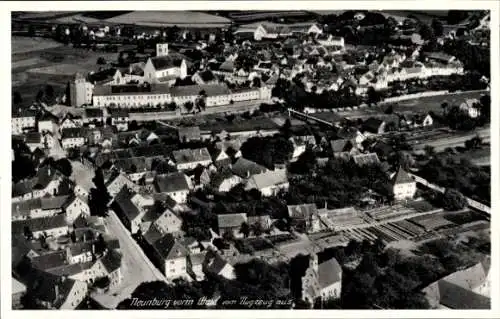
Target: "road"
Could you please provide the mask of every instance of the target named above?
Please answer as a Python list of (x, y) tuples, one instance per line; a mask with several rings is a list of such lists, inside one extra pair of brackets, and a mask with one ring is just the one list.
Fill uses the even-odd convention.
[(113, 309), (124, 299), (128, 298), (138, 285), (144, 282), (155, 281), (166, 281), (166, 279), (152, 263), (144, 253), (141, 248), (131, 236), (129, 232), (119, 219), (115, 212), (110, 210), (107, 218), (106, 216), (106, 225), (110, 233), (116, 237), (120, 243), (120, 248), (123, 256), (122, 263), (122, 284), (105, 294), (93, 294), (92, 297), (104, 306)]

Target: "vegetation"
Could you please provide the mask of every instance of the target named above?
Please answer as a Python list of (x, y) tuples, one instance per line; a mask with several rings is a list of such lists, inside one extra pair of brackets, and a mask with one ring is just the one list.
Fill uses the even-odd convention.
[[(287, 162), (291, 157), (293, 151), (293, 147), (290, 141), (280, 135), (275, 136), (259, 137), (253, 137), (247, 140), (241, 147), (241, 151), (244, 158), (248, 159), (267, 167), (273, 169), (276, 164), (282, 164)], [(256, 150), (261, 150), (258, 152), (254, 151)]]
[(97, 168), (93, 180), (95, 187), (90, 190), (89, 201), (89, 206), (91, 215), (98, 216), (103, 216), (103, 217), (107, 215), (107, 205), (111, 198), (104, 183), (103, 171), (99, 168)]

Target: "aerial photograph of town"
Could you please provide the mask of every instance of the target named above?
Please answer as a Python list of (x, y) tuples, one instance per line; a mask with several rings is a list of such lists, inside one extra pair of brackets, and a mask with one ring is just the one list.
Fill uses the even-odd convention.
[(491, 309), (491, 269), (490, 14), (489, 10), (441, 10), (221, 11), (210, 11), (11, 11), (11, 150), (4, 150), (12, 166), (11, 221), (11, 280), (3, 279), (12, 289), (12, 310), (39, 310), (318, 309)]

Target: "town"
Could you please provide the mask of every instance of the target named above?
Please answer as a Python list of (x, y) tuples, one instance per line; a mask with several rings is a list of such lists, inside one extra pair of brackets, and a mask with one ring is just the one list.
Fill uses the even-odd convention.
[(340, 11), (148, 11), (12, 12), (12, 206), (12, 307), (16, 309), (490, 309), (490, 212), (491, 208), (490, 133), (490, 11), (384, 11), (348, 10)]

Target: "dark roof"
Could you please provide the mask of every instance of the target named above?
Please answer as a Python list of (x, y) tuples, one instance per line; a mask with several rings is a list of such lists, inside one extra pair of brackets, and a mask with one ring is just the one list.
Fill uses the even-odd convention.
[(208, 251), (205, 257), (203, 264), (204, 271), (215, 274), (219, 274), (225, 266), (228, 263), (217, 253), (212, 251)]
[(186, 190), (190, 189), (189, 188), (186, 175), (180, 172), (177, 172), (169, 174), (156, 176), (154, 183), (155, 188), (157, 192), (162, 193), (168, 193)]
[(151, 61), (156, 71), (163, 70), (176, 67), (180, 67), (183, 60), (182, 58), (174, 58), (170, 56), (158, 56), (160, 57), (155, 57), (151, 58)]
[(187, 163), (211, 160), (211, 157), (207, 149), (208, 148), (202, 148), (198, 149), (185, 149), (177, 150), (172, 152), (172, 155), (176, 164), (183, 163)]
[(32, 266), (38, 269), (46, 271), (47, 270), (64, 266), (68, 264), (66, 257), (66, 253), (65, 249), (60, 251), (53, 252), (45, 254), (31, 258), (31, 262)]
[(153, 224), (144, 234), (143, 236), (147, 243), (148, 243), (152, 246), (153, 246), (155, 242), (162, 238), (163, 234), (159, 231), (155, 225)]
[(188, 253), (187, 249), (178, 241), (175, 238), (172, 234), (166, 234), (165, 236), (154, 242), (153, 247), (157, 252), (159, 256), (165, 260), (173, 259), (183, 257), (187, 257)]
[(88, 241), (84, 242), (77, 242), (72, 244), (68, 246), (70, 252), (72, 256), (76, 256), (82, 254), (84, 254), (88, 252), (92, 252), (92, 248), (95, 243), (91, 241)]
[(119, 268), (120, 268), (121, 264), (122, 255), (118, 252), (114, 250), (110, 250), (101, 260), (101, 261), (106, 269), (107, 272), (110, 273), (114, 271)]
[(41, 133), (37, 132), (30, 132), (25, 134), (25, 142), (28, 144), (36, 144), (41, 143), (42, 139), (42, 137)]
[(236, 227), (240, 227), (242, 223), (246, 221), (247, 217), (245, 213), (235, 213), (233, 214), (223, 214), (217, 215), (218, 221), (218, 225), (219, 229), (223, 228)]
[(400, 167), (398, 171), (393, 178), (393, 182), (396, 186), (398, 184), (413, 183), (415, 182), (413, 178), (401, 167)]
[(199, 75), (204, 82), (208, 82), (214, 80), (215, 78), (214, 74), (210, 70), (206, 70), (201, 72), (200, 71)]
[(118, 95), (122, 95), (159, 94), (167, 94), (170, 92), (170, 88), (168, 84), (153, 84), (149, 85), (145, 84), (141, 85), (131, 84), (125, 85), (113, 85), (95, 86), (93, 91), (93, 95), (98, 96)]
[[(56, 275), (40, 271), (36, 271), (23, 278), (23, 281), (29, 283), (29, 293), (34, 299), (51, 303), (54, 308), (59, 308), (66, 300), (76, 282), (75, 280), (68, 278), (62, 278)], [(59, 298), (56, 298), (56, 285), (58, 288)]]
[(268, 170), (264, 167), (254, 162), (249, 160), (242, 157), (241, 157), (233, 164), (231, 169), (234, 174), (240, 177), (245, 178), (252, 175), (259, 174), (264, 172)]
[(177, 86), (171, 88), (171, 96), (195, 96), (199, 95), (201, 91), (205, 91), (207, 97), (223, 95), (227, 95), (232, 94), (226, 84), (206, 84), (202, 85), (197, 85)]
[(102, 109), (96, 108), (86, 108), (85, 110), (85, 114), (87, 118), (93, 118), (98, 117), (102, 118), (103, 117), (103, 113)]
[(338, 282), (342, 280), (341, 275), (342, 277), (342, 270), (340, 265), (335, 258), (331, 258), (331, 259), (325, 262), (319, 264), (318, 269), (318, 279), (321, 289), (327, 287), (334, 283)]
[(371, 133), (378, 133), (378, 131), (380, 127), (384, 121), (380, 119), (374, 118), (373, 117), (368, 119), (363, 123), (363, 129)]
[(490, 298), (480, 295), (464, 288), (441, 279), (438, 283), (440, 299), (440, 303), (445, 306), (449, 308), (456, 309), (491, 309), (491, 303)]
[(131, 191), (125, 186), (118, 192), (115, 198), (113, 203), (113, 207), (118, 210), (122, 213), (130, 220), (134, 220), (140, 213), (138, 207), (132, 203), (131, 199), (135, 194), (135, 192)]
[(12, 109), (12, 118), (31, 117), (35, 117), (36, 113), (33, 111), (32, 110), (19, 108), (20, 109)]
[(59, 276), (70, 276), (78, 274), (84, 271), (89, 269), (93, 266), (95, 262), (93, 261), (87, 261), (89, 262), (70, 264), (48, 270), (49, 273)]
[(28, 227), (33, 232), (38, 231), (42, 231), (67, 226), (64, 214), (60, 214), (52, 217), (47, 217), (16, 221), (12, 221), (12, 234), (20, 234), (24, 233), (24, 226)]

